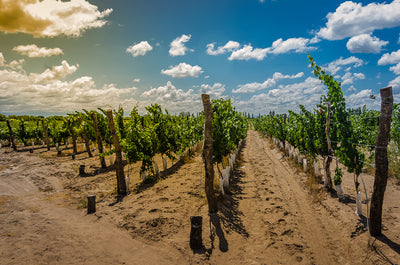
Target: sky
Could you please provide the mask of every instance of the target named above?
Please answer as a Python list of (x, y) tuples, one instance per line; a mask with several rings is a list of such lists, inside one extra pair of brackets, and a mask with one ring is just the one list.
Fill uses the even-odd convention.
[(319, 102), (322, 95), (328, 91), (313, 74), (308, 62), (308, 54), (331, 75), (341, 83), (348, 107), (380, 108), (379, 89), (388, 86), (393, 86), (395, 104), (400, 101), (400, 0), (388, 1), (254, 0), (80, 0), (0, 0), (0, 114), (62, 115), (83, 109), (112, 108), (123, 107), (128, 114), (136, 105), (143, 114), (146, 106), (156, 102), (171, 113), (189, 112), (194, 113), (202, 110), (201, 93), (209, 93), (212, 99), (230, 98), (237, 111), (255, 113), (299, 111), (299, 103), (311, 111)]

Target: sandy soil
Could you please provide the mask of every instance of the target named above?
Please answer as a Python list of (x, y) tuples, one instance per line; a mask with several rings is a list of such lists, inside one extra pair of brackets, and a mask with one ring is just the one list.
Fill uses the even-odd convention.
[[(143, 185), (138, 173), (140, 165), (125, 166), (125, 172), (130, 178), (130, 194), (120, 200), (115, 196), (116, 178), (112, 167), (102, 171), (98, 157), (88, 158), (86, 153), (78, 154), (75, 161), (71, 159), (71, 150), (65, 150), (62, 157), (57, 157), (55, 150), (35, 149), (33, 154), (26, 152), (13, 152), (8, 148), (0, 148), (0, 264), (330, 264), (389, 264), (384, 257), (370, 247), (371, 241), (366, 226), (367, 218), (355, 214), (355, 203), (353, 175), (346, 173), (342, 184), (347, 200), (339, 203), (337, 196), (323, 190), (321, 185), (301, 171), (266, 139), (261, 139), (256, 132), (250, 131), (241, 149), (237, 167), (231, 177), (229, 190), (220, 199), (218, 216), (209, 217), (204, 191), (204, 170), (199, 152), (190, 159), (174, 164), (168, 160), (168, 169), (161, 172), (162, 177), (157, 183)], [(377, 246), (393, 263), (400, 263), (400, 188), (390, 179), (385, 195), (383, 221), (384, 235), (374, 241)], [(189, 246), (190, 216), (203, 215), (203, 249), (192, 251)], [(97, 210), (95, 214), (86, 214), (86, 195), (96, 194)], [(363, 174), (369, 198), (373, 187), (373, 176)], [(80, 164), (86, 165), (87, 177), (77, 175)], [(363, 194), (363, 212), (366, 216), (365, 193)], [(162, 166), (161, 157), (156, 157), (157, 164)]]

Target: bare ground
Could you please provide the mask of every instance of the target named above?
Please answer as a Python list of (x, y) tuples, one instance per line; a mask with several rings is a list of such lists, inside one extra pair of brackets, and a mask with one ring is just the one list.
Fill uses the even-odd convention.
[[(168, 170), (161, 172), (162, 178), (155, 184), (142, 184), (138, 174), (139, 164), (124, 167), (131, 180), (129, 195), (119, 200), (115, 195), (116, 179), (113, 169), (100, 170), (98, 157), (90, 158), (84, 153), (79, 154), (76, 160), (71, 159), (70, 150), (64, 151), (64, 156), (57, 157), (56, 152), (45, 149), (36, 149), (33, 154), (26, 152), (12, 152), (7, 148), (0, 149), (0, 264), (329, 264), (389, 264), (385, 258), (370, 247), (371, 243), (366, 226), (366, 208), (364, 192), (363, 216), (356, 216), (353, 175), (346, 173), (342, 185), (347, 198), (345, 202), (339, 202), (337, 196), (321, 189), (321, 184), (314, 183), (266, 139), (261, 139), (255, 131), (249, 131), (248, 136), (241, 149), (237, 168), (231, 177), (229, 189), (219, 203), (219, 215), (209, 217), (204, 191), (204, 170), (199, 153), (182, 163), (174, 164), (168, 160)], [(375, 240), (377, 247), (394, 263), (400, 263), (400, 188), (390, 179), (385, 195), (383, 221), (384, 235)], [(192, 251), (189, 246), (190, 216), (203, 215), (203, 249)], [(86, 195), (96, 194), (97, 213), (86, 215)], [(366, 181), (367, 193), (371, 197), (374, 176), (364, 174), (362, 178)], [(86, 164), (87, 176), (81, 178), (77, 173), (80, 164)], [(157, 164), (162, 166), (161, 157), (156, 157)]]

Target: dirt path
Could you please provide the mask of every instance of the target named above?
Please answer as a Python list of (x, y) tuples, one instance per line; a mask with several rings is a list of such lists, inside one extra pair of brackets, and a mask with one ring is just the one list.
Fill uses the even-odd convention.
[[(324, 191), (319, 194), (319, 202), (314, 202), (307, 185), (307, 176), (301, 172), (265, 138), (261, 138), (257, 132), (249, 131), (240, 152), (236, 169), (230, 180), (230, 187), (219, 204), (219, 214), (210, 219), (207, 213), (207, 204), (204, 192), (204, 166), (199, 152), (185, 163), (168, 164), (169, 168), (160, 182), (142, 186), (138, 172), (140, 164), (125, 167), (125, 172), (131, 179), (131, 193), (120, 201), (115, 198), (115, 173), (111, 170), (99, 172), (99, 157), (88, 158), (83, 152), (73, 161), (66, 151), (64, 157), (57, 157), (55, 151), (37, 150), (33, 154), (0, 150), (0, 264), (325, 264), (389, 264), (368, 247), (368, 233), (365, 226), (365, 216), (358, 217), (354, 214), (355, 206), (353, 191), (352, 176), (345, 173), (342, 184), (344, 191), (349, 197), (349, 202), (343, 203)], [(376, 243), (393, 262), (400, 262), (400, 211), (398, 204), (400, 197), (400, 188), (389, 181), (385, 196), (383, 222), (385, 237)], [(203, 216), (203, 250), (193, 251), (189, 248), (190, 218), (193, 214)], [(97, 212), (93, 215), (87, 215), (83, 204), (87, 194), (97, 194)], [(367, 190), (370, 195), (374, 176), (365, 175)], [(85, 164), (88, 176), (80, 177), (77, 173), (80, 164)], [(162, 165), (161, 157), (156, 157), (157, 164)]]

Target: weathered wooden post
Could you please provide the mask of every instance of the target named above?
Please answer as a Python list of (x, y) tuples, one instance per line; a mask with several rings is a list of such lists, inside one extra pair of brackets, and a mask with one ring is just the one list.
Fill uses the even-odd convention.
[(328, 148), (328, 155), (326, 160), (324, 169), (325, 173), (326, 183), (324, 184), (328, 186), (327, 187), (330, 191), (332, 188), (332, 182), (330, 169), (330, 165), (332, 161), (333, 151), (331, 144), (329, 133), (330, 129), (330, 102), (328, 102), (326, 103), (327, 109), (326, 128), (325, 133), (326, 131), (326, 136)]
[[(104, 153), (103, 152), (103, 146), (101, 137), (99, 131), (97, 123), (97, 120), (96, 113), (92, 112), (91, 114), (93, 122), (93, 124), (96, 136), (98, 146), (100, 154)], [(106, 167), (105, 159), (104, 157), (100, 155), (100, 158), (101, 166), (104, 170)]]
[(84, 176), (86, 174), (85, 171), (85, 165), (80, 165), (79, 170), (79, 174), (80, 176)]
[(81, 129), (82, 135), (82, 136), (85, 142), (85, 146), (88, 153), (89, 157), (93, 157), (92, 153), (91, 153), (89, 140), (87, 136), (85, 131), (84, 124), (82, 124), (82, 120), (81, 117), (78, 117), (78, 121), (81, 126), (82, 126), (82, 131)]
[(10, 122), (7, 118), (6, 122), (9, 130), (10, 138), (10, 145), (12, 146), (13, 150), (16, 150), (17, 149), (15, 144), (14, 139), (12, 128), (10, 124)]
[(205, 190), (209, 209), (209, 213), (215, 213), (218, 211), (217, 204), (217, 200), (215, 195), (213, 186), (214, 182), (214, 170), (212, 158), (213, 149), (212, 130), (212, 108), (209, 95), (207, 94), (202, 94), (202, 99), (204, 108), (205, 118), (204, 133), (204, 137), (203, 150), (202, 155), (205, 167)]
[(96, 195), (88, 195), (87, 197), (88, 201), (87, 208), (87, 214), (95, 213), (96, 211)]
[(116, 157), (114, 166), (116, 171), (117, 181), (117, 194), (120, 196), (125, 196), (127, 193), (127, 188), (124, 173), (124, 168), (122, 158), (122, 153), (118, 135), (115, 129), (115, 128), (112, 111), (110, 108), (108, 111), (107, 109), (107, 114), (108, 122), (111, 134), (112, 135), (114, 144)]
[(202, 238), (202, 216), (193, 216), (191, 217), (190, 218), (191, 222), (190, 241), (190, 248), (194, 250), (196, 249), (200, 249), (203, 247)]
[(45, 142), (47, 146), (48, 151), (50, 151), (50, 144), (49, 140), (48, 133), (47, 129), (45, 125), (44, 119), (41, 120), (43, 130), (45, 137)]
[(381, 109), (379, 121), (379, 129), (375, 149), (375, 166), (376, 164), (375, 176), (373, 192), (371, 200), (370, 221), (370, 232), (372, 236), (377, 236), (381, 235), (382, 223), (382, 208), (388, 176), (388, 169), (387, 146), (389, 142), (391, 121), (393, 105), (393, 100), (392, 87), (388, 87), (380, 89), (381, 101)]
[[(74, 155), (77, 154), (77, 147), (75, 131), (74, 132), (73, 126), (71, 122), (70, 118), (67, 119), (68, 123), (68, 127), (72, 137), (73, 149), (73, 153)], [(73, 156), (73, 160), (75, 157), (76, 156)]]

